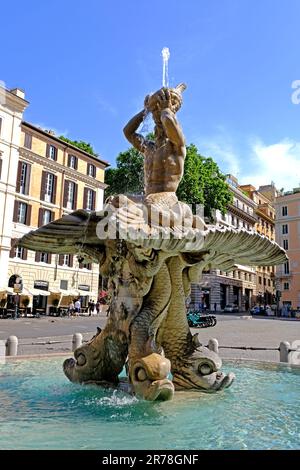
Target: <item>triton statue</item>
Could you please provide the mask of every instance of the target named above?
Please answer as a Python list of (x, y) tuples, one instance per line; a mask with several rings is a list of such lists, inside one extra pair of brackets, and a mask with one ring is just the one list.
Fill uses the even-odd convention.
[[(182, 103), (182, 95), (185, 85), (181, 84), (175, 88), (163, 88), (154, 94), (145, 98), (145, 109), (132, 118), (124, 129), (125, 136), (145, 157), (145, 195), (139, 198), (121, 195), (110, 197), (103, 210), (99, 212), (76, 211), (25, 235), (18, 243), (26, 248), (43, 252), (80, 254), (85, 260), (99, 263), (101, 275), (107, 277), (111, 296), (107, 325), (86, 344), (74, 351), (74, 357), (64, 362), (64, 372), (71, 381), (81, 383), (95, 383), (101, 386), (118, 386), (120, 373), (126, 364), (128, 376), (128, 386), (135, 395), (147, 400), (167, 400), (172, 398), (175, 390), (217, 391), (229, 386), (235, 377), (231, 372), (227, 375), (220, 371), (222, 363), (218, 355), (201, 345), (197, 335), (191, 335), (186, 316), (185, 299), (189, 294), (191, 282), (199, 282), (203, 270), (217, 268), (227, 271), (234, 269), (235, 264), (262, 266), (281, 264), (286, 261), (285, 252), (277, 244), (258, 234), (241, 229), (224, 228), (205, 224), (199, 216), (194, 216), (188, 206), (177, 199), (176, 191), (182, 176), (186, 151), (184, 137), (175, 115)], [(136, 132), (148, 112), (152, 113), (155, 124), (155, 142), (149, 141)]]

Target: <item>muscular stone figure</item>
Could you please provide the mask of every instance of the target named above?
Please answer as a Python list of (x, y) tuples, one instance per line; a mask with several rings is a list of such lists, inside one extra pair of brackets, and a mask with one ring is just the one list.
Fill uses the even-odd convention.
[[(155, 193), (175, 193), (183, 174), (184, 165), (184, 161), (186, 154), (184, 136), (176, 117), (176, 113), (180, 108), (182, 103), (181, 92), (187, 87), (183, 84), (179, 84), (175, 89), (163, 88), (154, 94), (145, 98), (145, 109), (140, 112), (130, 120), (124, 129), (124, 133), (129, 142), (144, 155), (145, 159), (144, 165), (145, 191), (146, 197)], [(155, 123), (155, 142), (148, 140), (136, 132), (148, 112), (151, 112)]]

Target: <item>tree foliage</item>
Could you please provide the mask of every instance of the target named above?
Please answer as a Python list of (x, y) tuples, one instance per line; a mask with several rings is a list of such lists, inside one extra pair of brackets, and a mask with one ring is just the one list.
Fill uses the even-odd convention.
[[(199, 154), (196, 146), (193, 144), (187, 146), (187, 153), (184, 166), (184, 174), (177, 191), (177, 195), (180, 201), (190, 204), (204, 204), (205, 215), (211, 219), (214, 209), (218, 209), (224, 214), (230, 202), (232, 202), (232, 195), (226, 182), (226, 178), (221, 172), (216, 162), (211, 158), (204, 157)], [(107, 169), (105, 173), (105, 181), (109, 186), (105, 191), (105, 197), (116, 194), (142, 194), (144, 189), (144, 183), (143, 158), (142, 154), (132, 147), (126, 151), (121, 153), (117, 158), (117, 168)]]
[(105, 191), (105, 197), (117, 194), (139, 194), (143, 193), (144, 187), (144, 171), (143, 169), (144, 159), (141, 153), (132, 147), (126, 151), (119, 154), (117, 158), (117, 168), (110, 168), (105, 171), (105, 183), (110, 186)]
[(187, 153), (184, 168), (184, 174), (177, 191), (177, 195), (180, 200), (189, 204), (204, 204), (205, 215), (211, 219), (213, 214), (213, 210), (218, 209), (224, 215), (233, 197), (226, 181), (226, 176), (222, 174), (216, 162), (210, 157), (204, 157), (198, 153), (197, 147), (191, 143), (187, 148)]
[(97, 155), (94, 150), (90, 143), (87, 143), (81, 140), (79, 141), (69, 139), (66, 137), (62, 135), (58, 137), (65, 142), (75, 146), (76, 147), (92, 155)]

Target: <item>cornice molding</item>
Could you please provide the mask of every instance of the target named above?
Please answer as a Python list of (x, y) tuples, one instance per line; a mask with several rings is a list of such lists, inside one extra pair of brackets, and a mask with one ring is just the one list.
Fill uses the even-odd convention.
[(228, 210), (228, 212), (230, 212), (239, 217), (242, 219), (246, 220), (246, 221), (251, 223), (254, 224), (257, 222), (257, 217), (248, 213), (247, 213), (240, 208), (237, 207), (233, 205), (229, 205)]
[(260, 218), (265, 220), (273, 226), (275, 226), (275, 219), (274, 219), (267, 215), (262, 211), (261, 212), (258, 208), (255, 212), (256, 213), (259, 218), (260, 216)]
[(30, 163), (37, 163), (41, 165), (45, 168), (55, 172), (61, 173), (75, 181), (80, 181), (93, 188), (105, 189), (108, 185), (93, 178), (83, 174), (75, 170), (65, 166), (57, 162), (41, 156), (27, 149), (20, 147), (19, 150), (20, 156), (26, 158), (24, 159)]
[(4, 105), (11, 108), (15, 112), (23, 113), (27, 106), (28, 106), (29, 102), (11, 93), (6, 90), (5, 93), (5, 101)]
[(66, 142), (55, 135), (48, 132), (25, 121), (22, 121), (21, 127), (24, 132), (29, 132), (38, 137), (38, 139), (43, 140), (44, 142), (52, 144), (64, 151), (67, 151), (68, 154), (79, 156), (79, 158), (84, 159), (88, 162), (91, 162), (99, 168), (105, 170), (106, 167), (110, 166), (110, 164), (102, 159), (98, 156), (91, 154), (68, 142)]

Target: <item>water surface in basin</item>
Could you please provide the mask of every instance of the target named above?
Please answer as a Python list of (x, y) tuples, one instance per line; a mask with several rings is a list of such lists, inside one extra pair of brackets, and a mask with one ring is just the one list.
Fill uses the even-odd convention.
[(246, 364), (227, 364), (224, 368), (225, 372), (232, 371), (236, 374), (236, 379), (231, 388), (215, 394), (208, 394), (196, 392), (176, 392), (173, 400), (166, 402), (145, 402), (118, 391), (104, 390), (94, 386), (82, 386), (70, 383), (62, 372), (62, 358), (15, 361), (0, 365), (0, 449), (156, 449), (300, 449), (300, 370), (292, 371), (287, 368), (262, 367)]

